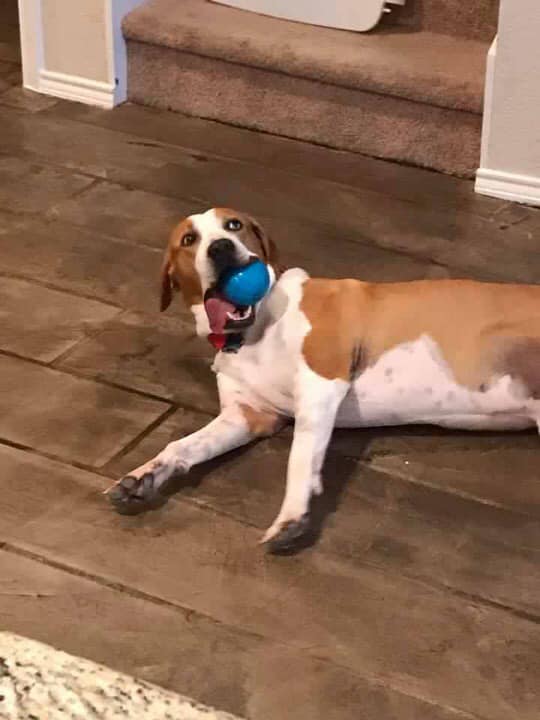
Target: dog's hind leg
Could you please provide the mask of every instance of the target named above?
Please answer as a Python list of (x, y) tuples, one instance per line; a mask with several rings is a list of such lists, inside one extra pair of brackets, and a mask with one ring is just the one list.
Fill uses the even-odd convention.
[(350, 383), (340, 379), (329, 380), (322, 377), (306, 366), (299, 370), (297, 382), (295, 402), (295, 428), (288, 466), (285, 496), (278, 516), (261, 541), (268, 542), (271, 552), (285, 552), (293, 548), (300, 538), (309, 533), (309, 506), (311, 495), (322, 493), (321, 471), (329, 441), (334, 427), (337, 411), (349, 388)]

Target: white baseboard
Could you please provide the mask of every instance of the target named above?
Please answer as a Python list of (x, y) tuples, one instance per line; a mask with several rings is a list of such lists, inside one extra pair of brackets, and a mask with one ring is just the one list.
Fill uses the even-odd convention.
[(50, 71), (42, 69), (39, 75), (39, 92), (73, 101), (97, 106), (108, 109), (114, 108), (115, 103), (115, 94), (116, 88), (114, 84), (88, 79), (83, 77)]
[(477, 193), (525, 204), (540, 206), (540, 177), (523, 175), (489, 169), (490, 168), (480, 168), (476, 174), (475, 190)]

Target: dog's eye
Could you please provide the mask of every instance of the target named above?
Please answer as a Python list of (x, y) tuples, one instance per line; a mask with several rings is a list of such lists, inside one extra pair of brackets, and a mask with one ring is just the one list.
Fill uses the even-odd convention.
[(183, 247), (187, 247), (193, 245), (196, 241), (196, 235), (193, 233), (187, 233), (182, 237), (181, 244)]
[(236, 232), (241, 230), (243, 226), (241, 221), (237, 218), (233, 218), (226, 221), (224, 227), (227, 230)]

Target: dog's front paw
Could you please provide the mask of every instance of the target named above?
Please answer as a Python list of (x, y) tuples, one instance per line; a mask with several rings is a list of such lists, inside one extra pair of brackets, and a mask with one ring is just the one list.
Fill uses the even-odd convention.
[(110, 501), (115, 510), (122, 515), (134, 515), (158, 507), (167, 501), (163, 493), (168, 479), (173, 474), (165, 463), (153, 461), (137, 469), (114, 484), (107, 492)]
[(311, 534), (311, 526), (309, 516), (307, 513), (296, 520), (276, 521), (266, 532), (261, 542), (267, 545), (268, 552), (275, 554), (286, 554), (299, 549), (305, 545)]
[(118, 513), (131, 515), (146, 511), (160, 506), (166, 502), (171, 483), (176, 476), (186, 474), (189, 470), (189, 466), (185, 463), (178, 460), (172, 462), (161, 459), (155, 459), (136, 469), (109, 488), (106, 492), (112, 505)]
[(156, 473), (152, 471), (144, 472), (139, 478), (135, 475), (128, 475), (123, 478), (110, 489), (107, 494), (110, 501), (116, 511), (121, 514), (133, 515), (148, 510), (164, 501), (163, 496), (159, 493)]

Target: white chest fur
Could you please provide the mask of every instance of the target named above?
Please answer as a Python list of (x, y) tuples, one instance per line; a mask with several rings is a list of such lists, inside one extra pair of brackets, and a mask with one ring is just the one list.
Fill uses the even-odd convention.
[(294, 416), (294, 382), (296, 370), (300, 361), (302, 341), (311, 327), (299, 308), (302, 292), (302, 285), (308, 276), (303, 270), (296, 269), (285, 272), (265, 302), (264, 308), (258, 308), (258, 321), (246, 337), (246, 341), (237, 354), (219, 353), (214, 363), (214, 371), (241, 385), (243, 394), (258, 408), (272, 410), (288, 416)]

